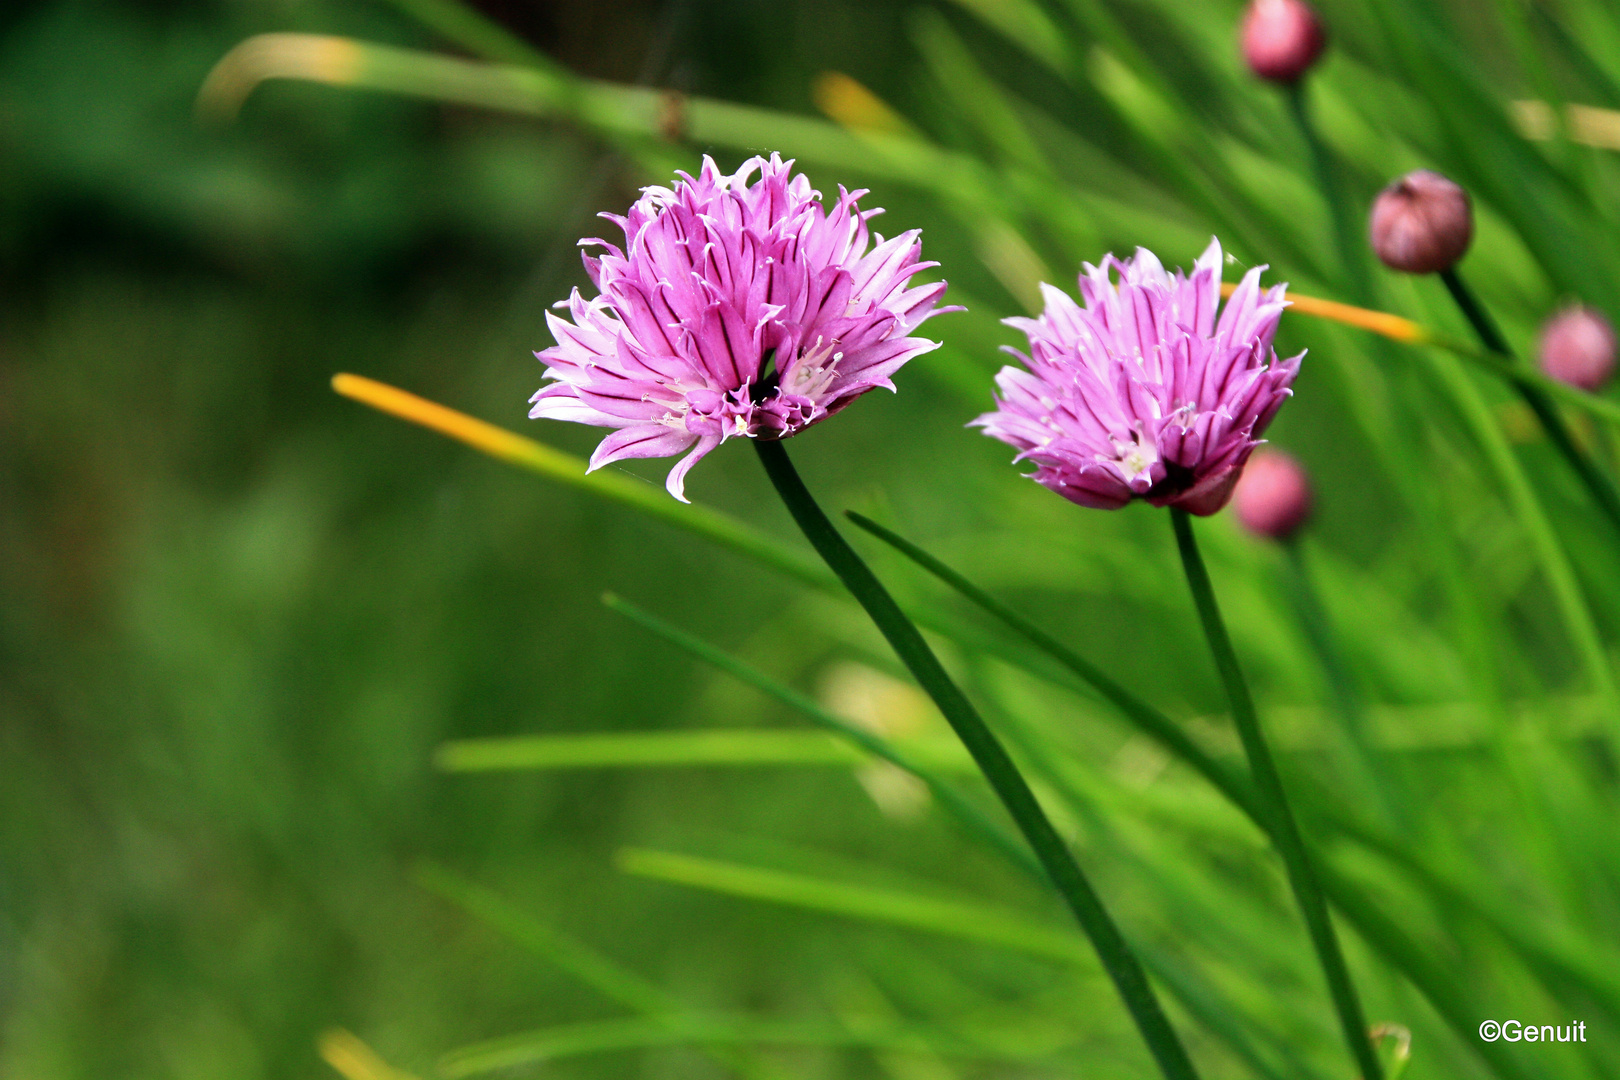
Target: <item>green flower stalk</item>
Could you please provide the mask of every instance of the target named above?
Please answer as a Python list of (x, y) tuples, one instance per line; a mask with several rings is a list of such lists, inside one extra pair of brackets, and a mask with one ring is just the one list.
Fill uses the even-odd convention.
[(1272, 343), (1285, 304), (1283, 287), (1259, 288), (1260, 267), (1250, 271), (1222, 309), (1219, 304), (1221, 249), (1214, 241), (1189, 275), (1169, 275), (1153, 253), (1141, 249), (1128, 261), (1109, 256), (1100, 267), (1087, 266), (1080, 279), (1083, 307), (1059, 290), (1045, 285), (1047, 308), (1037, 319), (1008, 319), (1031, 340), (1024, 370), (1008, 366), (998, 375), (999, 408), (973, 421), (1037, 466), (1030, 478), (1081, 506), (1115, 510), (1138, 498), (1170, 508), (1189, 583), (1226, 689), (1266, 817), (1324, 971), (1348, 1043), (1364, 1080), (1379, 1080), (1381, 1073), (1328, 912), (1215, 602), (1214, 594), (1193, 539), (1189, 515), (1213, 515), (1229, 500), (1265, 428), (1290, 394), (1301, 358), (1279, 359)]
[(624, 248), (587, 240), (607, 254), (586, 257), (587, 270), (601, 294), (588, 299), (576, 292), (567, 305), (570, 318), (549, 320), (557, 345), (540, 354), (552, 382), (535, 395), (532, 416), (613, 428), (591, 459), (592, 469), (623, 458), (686, 455), (669, 475), (668, 492), (683, 501), (686, 469), (731, 438), (751, 440), (770, 479), (809, 542), (867, 613), (957, 733), (1091, 941), (1167, 1080), (1196, 1080), (1196, 1073), (1136, 957), (1008, 753), (877, 578), (831, 524), (802, 481), (786, 452), (784, 440), (833, 415), (873, 388), (894, 389), (889, 376), (936, 344), (910, 333), (936, 310), (945, 283), (910, 285), (911, 276), (936, 264), (922, 262), (916, 231), (870, 245), (867, 221), (879, 211), (858, 208), (859, 192), (844, 192), (829, 210), (803, 176), (776, 156), (753, 159), (729, 177), (707, 160), (699, 177), (684, 177), (671, 189), (649, 187), (624, 218), (613, 218), (625, 232)]

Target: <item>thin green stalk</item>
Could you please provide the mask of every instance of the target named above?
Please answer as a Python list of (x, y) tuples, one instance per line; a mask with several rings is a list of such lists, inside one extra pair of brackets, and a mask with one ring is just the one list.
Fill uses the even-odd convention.
[[(1620, 494), (1613, 482), (1579, 446), (1548, 393), (1525, 375), (1510, 368), (1503, 374), (1535, 414), (1555, 446), (1575, 471), (1602, 511), (1616, 527), (1620, 530)], [(1487, 349), (1511, 361), (1512, 352), (1498, 326), (1456, 270), (1452, 268), (1441, 272), (1440, 276), (1450, 294)]]
[[(956, 789), (889, 740), (851, 724), (822, 708), (819, 704), (721, 650), (611, 594), (603, 603), (654, 633), (806, 715), (815, 722), (845, 736), (860, 747), (902, 769), (924, 782), (940, 801), (942, 808), (971, 834), (986, 843), (1013, 866), (1041, 883), (1049, 880), (1045, 869), (1019, 837), (986, 816)], [(1133, 946), (1147, 970), (1179, 1000), (1186, 1011), (1264, 1075), (1275, 1079), (1277, 1075), (1261, 1057), (1218, 993), (1192, 971), (1166, 955), (1136, 942)], [(1062, 783), (1058, 773), (1050, 768), (1042, 768), (1052, 781)]]
[(1140, 700), (1090, 662), (919, 547), (885, 527), (856, 512), (846, 510), (846, 516), (859, 527), (893, 547), (1002, 622), (1087, 683), (1145, 733), (1207, 778), (1220, 792), (1258, 821), (1263, 816), (1247, 782), (1212, 756), (1161, 711)]
[(1567, 555), (1533, 485), (1475, 381), (1454, 357), (1434, 352), (1425, 357), (1492, 469), (1515, 516), (1527, 535), (1572, 644), (1578, 652), (1594, 689), (1603, 694), (1615, 693), (1614, 678), (1600, 632)]
[(863, 750), (917, 777), (964, 827), (1018, 865), (1040, 876), (1041, 869), (1025, 846), (977, 809), (963, 794), (891, 742), (833, 714), (808, 697), (780, 683), (720, 649), (611, 593), (603, 596), (604, 605), (673, 644), (786, 705), (797, 710), (821, 726), (844, 737)]
[[(1327, 898), (1354, 925), (1363, 938), (1420, 992), (1460, 1040), (1472, 1046), (1498, 1076), (1512, 1080), (1529, 1080), (1529, 1075), (1501, 1045), (1478, 1041), (1475, 1032), (1479, 1011), (1443, 969), (1429, 960), (1433, 950), (1417, 943), (1402, 926), (1387, 918), (1349, 881), (1325, 864), (1317, 868)], [(1092, 685), (1143, 731), (1195, 769), (1234, 804), (1265, 834), (1272, 837), (1276, 827), (1264, 811), (1252, 786), (1194, 744), (1164, 737), (1166, 733), (1179, 731), (1168, 717), (1105, 679)], [(1084, 679), (1097, 669), (922, 549), (864, 517), (850, 513), (851, 520), (889, 544)]]
[(1051, 880), (1087, 934), (1164, 1075), (1170, 1080), (1196, 1080), (1197, 1073), (1162, 1009), (1140, 963), (1003, 746), (944, 669), (919, 632), (871, 571), (833, 526), (805, 486), (780, 440), (753, 440), (769, 478), (806, 537), (859, 602), (916, 679), (941, 710), (1036, 853)]
[(454, 44), (484, 58), (498, 62), (532, 67), (554, 73), (563, 71), (562, 66), (501, 25), (470, 6), (457, 0), (391, 0), (393, 6)]
[(1172, 507), (1171, 516), (1182, 561), (1206, 637), (1230, 701), (1232, 716), (1251, 767), (1254, 782), (1274, 827), (1272, 834), (1317, 952), (1350, 1050), (1364, 1080), (1381, 1080), (1381, 1068), (1320, 887), (1259, 722), (1257, 712), (1222, 619), (1213, 588), (1197, 546), (1189, 514)]
[[(635, 972), (565, 934), (534, 919), (493, 890), (426, 860), (417, 865), (414, 876), (418, 884), (493, 927), (530, 951), (546, 959), (607, 998), (645, 1016), (653, 1029), (663, 1032), (682, 1031), (696, 1021), (679, 1000)], [(735, 1070), (745, 1080), (782, 1080), (779, 1070), (756, 1059), (746, 1047), (709, 1046), (704, 1049), (722, 1066)]]

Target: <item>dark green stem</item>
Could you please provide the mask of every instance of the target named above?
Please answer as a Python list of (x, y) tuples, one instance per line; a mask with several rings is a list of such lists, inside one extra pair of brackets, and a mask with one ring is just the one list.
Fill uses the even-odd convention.
[(1003, 746), (946, 672), (922, 636), (871, 571), (839, 533), (814, 500), (779, 441), (753, 441), (768, 476), (807, 539), (854, 596), (952, 726), (1036, 854), (1046, 872), (1088, 936), (1167, 1080), (1196, 1080), (1197, 1073), (1165, 1015), (1141, 965)]
[[(1552, 398), (1540, 387), (1516, 372), (1509, 369), (1504, 375), (1534, 413), (1555, 446), (1575, 471), (1603, 512), (1620, 530), (1620, 495), (1612, 481), (1578, 445)], [(1440, 276), (1454, 300), (1488, 350), (1511, 360), (1512, 354), (1504, 336), (1485, 308), (1453, 268), (1440, 272)]]
[[(1419, 990), (1459, 1038), (1473, 1038), (1479, 1007), (1430, 959), (1434, 950), (1413, 940), (1404, 929), (1378, 912), (1349, 880), (1338, 875), (1329, 864), (1315, 867), (1325, 895), (1358, 929), (1364, 938)], [(1088, 681), (1099, 670), (920, 547), (862, 516), (849, 512), (850, 520), (887, 543), (991, 614)], [(1268, 837), (1277, 830), (1246, 777), (1239, 777), (1222, 763), (1197, 748), (1183, 759), (1233, 802)], [(1165, 733), (1180, 731), (1168, 717), (1107, 679), (1093, 687), (1168, 750), (1179, 754), (1180, 739), (1165, 739)], [(1496, 1074), (1506, 1080), (1529, 1080), (1529, 1075), (1499, 1044), (1472, 1043)], [(1343, 815), (1317, 798), (1315, 808), (1323, 824), (1339, 829)], [(1144, 716), (1157, 716), (1152, 723), (1143, 723)], [(1413, 855), (1402, 864), (1415, 863)]]
[(1496, 323), (1461, 278), (1454, 267), (1440, 272), (1440, 276), (1454, 300), (1486, 348), (1502, 356), (1511, 356), (1511, 351), (1505, 338)]
[(1381, 1068), (1320, 887), (1260, 725), (1254, 703), (1224, 625), (1208, 573), (1199, 552), (1188, 513), (1172, 507), (1171, 514), (1181, 558), (1201, 622), (1230, 702), (1233, 719), (1250, 764), (1255, 784), (1272, 827), (1271, 832), (1317, 952), (1350, 1050), (1364, 1080), (1381, 1080)]
[[(1459, 1038), (1468, 1041), (1489, 1064), (1494, 1073), (1505, 1080), (1529, 1080), (1529, 1073), (1499, 1044), (1478, 1042), (1474, 1035), (1480, 1009), (1432, 958), (1434, 948), (1414, 941), (1400, 925), (1383, 916), (1351, 882), (1325, 864), (1316, 868), (1326, 897), (1358, 930), (1363, 938), (1413, 984)], [(1014, 631), (1088, 681), (1096, 668), (974, 585), (923, 549), (861, 516), (849, 514), (858, 525), (896, 547), (903, 554), (997, 618), (1002, 619)], [(1240, 778), (1223, 764), (1197, 748), (1183, 759), (1233, 802), (1268, 837), (1276, 830), (1246, 777)], [(1173, 722), (1153, 707), (1106, 680), (1093, 687), (1168, 750), (1180, 754), (1180, 740), (1167, 740), (1164, 733), (1178, 730)], [(1157, 715), (1157, 722), (1144, 723), (1146, 714)]]
[(1134, 696), (1095, 665), (913, 543), (859, 513), (846, 510), (846, 516), (859, 527), (887, 543), (1006, 625), (1071, 671), (1122, 712), (1135, 725), (1212, 782), (1230, 800), (1258, 820), (1261, 815), (1251, 789), (1242, 778), (1214, 758), (1161, 711)]
[[(1045, 870), (1020, 837), (986, 816), (954, 787), (887, 740), (827, 712), (813, 700), (767, 676), (720, 649), (610, 593), (603, 598), (606, 605), (695, 656), (709, 662), (848, 739), (921, 780), (939, 797), (941, 806), (971, 834), (989, 844), (1015, 867), (1040, 883), (1050, 882)], [(1132, 945), (1146, 969), (1180, 1001), (1189, 1014), (1225, 1042), (1264, 1078), (1282, 1080), (1283, 1075), (1302, 1076), (1306, 1072), (1295, 1064), (1280, 1075), (1256, 1051), (1242, 1027), (1233, 1020), (1233, 1011), (1192, 969), (1136, 941)], [(1019, 740), (1015, 733), (1013, 744), (1023, 750), (1046, 780), (1065, 793), (1072, 805), (1085, 807), (1083, 799), (1051, 760), (1043, 757), (1039, 740)], [(1103, 834), (1105, 824), (1089, 816)]]

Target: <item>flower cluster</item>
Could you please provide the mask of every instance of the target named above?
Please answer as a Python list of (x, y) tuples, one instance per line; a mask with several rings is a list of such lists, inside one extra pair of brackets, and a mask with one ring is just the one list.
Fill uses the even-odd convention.
[(910, 286), (910, 277), (938, 264), (921, 260), (916, 230), (886, 240), (868, 233), (868, 220), (880, 210), (861, 210), (856, 201), (866, 192), (840, 189), (836, 204), (825, 208), (806, 178), (776, 155), (746, 161), (734, 175), (724, 175), (707, 157), (696, 179), (683, 173), (673, 188), (648, 187), (626, 216), (605, 215), (624, 231), (624, 249), (597, 238), (581, 242), (605, 251), (584, 261), (599, 295), (587, 300), (576, 289), (566, 305), (570, 319), (547, 315), (557, 345), (538, 354), (552, 382), (535, 394), (530, 415), (618, 429), (602, 441), (590, 460), (592, 470), (624, 458), (667, 457), (690, 451), (668, 474), (667, 489), (684, 502), (684, 477), (694, 463), (730, 437), (786, 438), (826, 418), (876, 386), (893, 390), (889, 377), (906, 362), (938, 345), (910, 334), (936, 310), (945, 282)]
[(1086, 265), (1079, 281), (1084, 307), (1057, 288), (1043, 284), (1046, 306), (1039, 318), (1006, 320), (1029, 336), (1029, 355), (1008, 348), (1029, 370), (1006, 366), (997, 377), (998, 409), (972, 422), (1037, 466), (1031, 478), (1079, 505), (1114, 510), (1137, 498), (1207, 516), (1224, 506), (1258, 438), (1290, 392), (1302, 355), (1279, 361), (1272, 343), (1285, 302), (1283, 285), (1260, 290), (1261, 267), (1248, 271), (1219, 315), (1222, 250), (1213, 240), (1188, 277), (1178, 271), (1173, 278), (1145, 248), (1124, 262), (1109, 255), (1100, 267)]

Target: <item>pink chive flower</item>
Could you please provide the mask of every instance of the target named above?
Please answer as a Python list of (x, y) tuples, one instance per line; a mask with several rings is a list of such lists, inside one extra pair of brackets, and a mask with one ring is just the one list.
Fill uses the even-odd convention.
[(1616, 364), (1616, 335), (1612, 325), (1599, 311), (1578, 305), (1561, 310), (1543, 325), (1538, 342), (1538, 358), (1543, 371), (1552, 378), (1590, 392), (1598, 391), (1612, 374)]
[(1240, 524), (1251, 533), (1281, 541), (1290, 540), (1311, 515), (1313, 496), (1309, 478), (1302, 465), (1290, 455), (1272, 449), (1257, 453), (1246, 467), (1235, 489), (1233, 508)]
[(1287, 85), (1296, 84), (1319, 59), (1327, 43), (1324, 28), (1315, 10), (1303, 0), (1251, 0), (1242, 20), (1240, 38), (1243, 56), (1250, 69), (1260, 78)]
[(600, 294), (587, 300), (576, 288), (566, 304), (569, 320), (547, 313), (556, 345), (537, 354), (551, 382), (534, 395), (530, 415), (613, 428), (591, 457), (590, 470), (624, 459), (686, 455), (668, 474), (666, 487), (683, 502), (685, 473), (700, 459), (730, 437), (785, 439), (830, 416), (873, 388), (895, 389), (889, 378), (905, 363), (939, 344), (910, 334), (936, 310), (945, 282), (910, 287), (909, 278), (938, 264), (920, 261), (919, 232), (912, 230), (888, 240), (869, 233), (867, 222), (881, 210), (861, 210), (856, 201), (867, 192), (843, 190), (829, 209), (806, 179), (776, 155), (751, 159), (727, 176), (707, 156), (697, 178), (682, 173), (673, 188), (647, 187), (625, 217), (603, 214), (625, 232), (624, 249), (594, 237), (580, 244), (604, 249), (600, 257), (584, 255), (586, 270)]
[(1014, 461), (1033, 461), (1033, 480), (1082, 506), (1114, 510), (1137, 498), (1207, 516), (1223, 508), (1258, 438), (1288, 395), (1303, 355), (1279, 361), (1272, 343), (1285, 302), (1283, 285), (1259, 289), (1260, 266), (1248, 272), (1217, 318), (1223, 257), (1219, 242), (1213, 240), (1188, 277), (1178, 271), (1172, 279), (1152, 253), (1140, 248), (1130, 260), (1107, 257), (1100, 268), (1086, 264), (1079, 280), (1084, 308), (1056, 287), (1042, 284), (1046, 308), (1039, 317), (1004, 320), (1029, 336), (1029, 355), (1007, 348), (1028, 370), (1005, 366), (997, 377), (998, 408), (971, 422), (1020, 451)]

